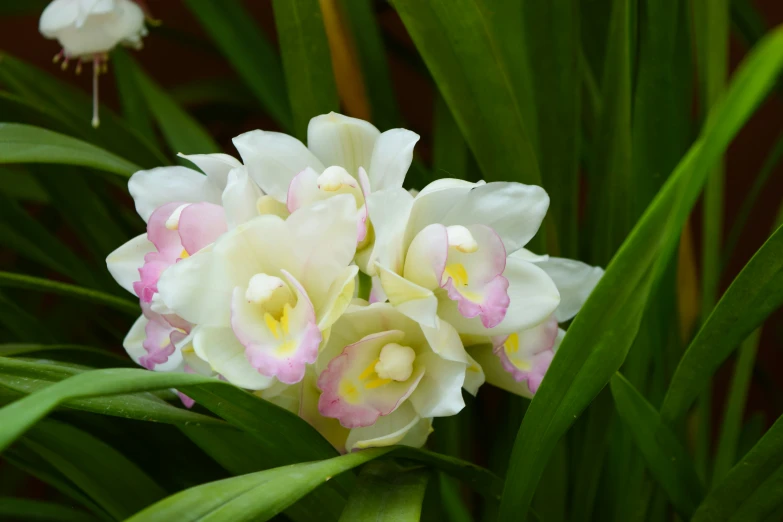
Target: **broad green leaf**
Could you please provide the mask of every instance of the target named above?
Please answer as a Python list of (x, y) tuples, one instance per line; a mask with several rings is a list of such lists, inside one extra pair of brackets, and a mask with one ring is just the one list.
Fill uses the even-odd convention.
[(662, 275), (677, 244), (680, 231), (706, 179), (709, 170), (722, 154), (731, 140), (772, 86), (783, 64), (783, 30), (779, 29), (767, 37), (748, 57), (738, 70), (725, 98), (713, 110), (701, 138), (680, 163), (609, 265), (604, 276), (572, 324), (542, 384), (531, 403), (519, 430), (510, 462), (500, 514), (500, 521), (520, 520), (528, 510), (533, 493), (551, 453), (560, 438), (621, 365), (637, 331), (653, 284)]
[(130, 57), (126, 51), (119, 47), (112, 52), (112, 65), (123, 115), (129, 125), (142, 135), (147, 136), (154, 136), (150, 111), (136, 81), (134, 69)]
[(56, 281), (26, 275), (0, 271), (0, 287), (14, 288), (58, 294), (109, 307), (135, 317), (140, 314), (139, 306), (132, 301), (94, 290)]
[[(629, 0), (612, 0), (612, 10), (601, 91), (602, 109), (597, 122), (596, 134), (592, 148), (589, 169), (594, 189), (589, 191), (590, 233), (586, 240), (593, 262), (603, 265), (609, 261), (622, 243), (632, 226), (631, 199), (627, 197), (612, 197), (612, 194), (629, 194), (632, 186), (631, 155), (631, 72), (630, 51), (628, 43), (630, 37)], [(566, 208), (573, 209), (573, 205), (569, 203)]]
[(371, 121), (380, 129), (384, 130), (401, 126), (399, 111), (389, 71), (380, 27), (373, 10), (373, 0), (337, 0), (344, 20), (349, 28), (358, 58), (367, 96), (369, 100), (371, 115)]
[(97, 130), (91, 127), (92, 101), (91, 97), (80, 89), (58, 78), (59, 68), (53, 68), (52, 74), (43, 71), (5, 53), (0, 53), (0, 81), (7, 89), (47, 114), (51, 114), (69, 125), (78, 138), (89, 142), (145, 167), (152, 167), (169, 162), (152, 141), (152, 137), (143, 136), (127, 126), (126, 122), (103, 105), (100, 110), (101, 126)]
[(316, 462), (301, 463), (222, 480), (195, 487), (173, 495), (147, 508), (128, 520), (128, 522), (147, 522), (176, 520), (184, 522), (210, 519), (215, 520), (248, 521), (259, 522), (268, 520), (332, 477), (388, 453), (390, 448), (370, 449)]
[(286, 94), (286, 89), (281, 62), (274, 49), (250, 15), (239, 2), (224, 2), (218, 3), (200, 0), (186, 0), (186, 4), (235, 69), (259, 100), (268, 114), (287, 132), (293, 128), (291, 111)]
[[(228, 429), (227, 425), (218, 419), (173, 406), (151, 393), (130, 393), (110, 396), (68, 400), (64, 405), (69, 408), (125, 418), (179, 425), (216, 425)], [(83, 369), (54, 364), (50, 360), (33, 362), (19, 359), (10, 359), (4, 356), (0, 360), (0, 385), (23, 394), (32, 394), (45, 389), (60, 381), (84, 372)]]
[(339, 103), (322, 13), (318, 0), (273, 0), (273, 7), (288, 91), (288, 96), (293, 113), (294, 133), (299, 139), (305, 141), (307, 137), (307, 130), (310, 119), (316, 116), (339, 110)]
[[(135, 464), (115, 449), (93, 436), (68, 424), (48, 420), (33, 429), (23, 438), (22, 442), (71, 481), (97, 504), (118, 520), (123, 519), (166, 496), (166, 492)], [(110, 477), (121, 477), (121, 480), (111, 480)]]
[(741, 522), (764, 521), (769, 517), (775, 508), (783, 504), (783, 498), (780, 493), (783, 482), (783, 417), (778, 419), (762, 438), (729, 472), (706, 496), (691, 520), (695, 522), (717, 522), (726, 521)]
[[(447, 178), (468, 179), (468, 161), (470, 153), (461, 132), (454, 119), (450, 110), (441, 96), (436, 94), (434, 113), (433, 146), (433, 179)], [(433, 180), (425, 180), (428, 182)]]
[(185, 111), (170, 97), (168, 93), (140, 68), (133, 59), (128, 58), (126, 65), (135, 78), (139, 90), (144, 98), (166, 141), (173, 153), (200, 154), (219, 152), (220, 148), (198, 121)]
[(579, 25), (580, 2), (576, 0), (555, 0), (546, 2), (523, 2), (526, 44), (531, 71), (535, 71), (531, 78), (537, 109), (538, 123), (538, 155), (541, 172), (545, 173), (544, 186), (551, 197), (549, 213), (555, 224), (560, 255), (566, 257), (577, 257), (577, 213), (573, 210), (578, 207), (578, 173), (581, 130), (580, 119), (581, 74), (579, 55), (580, 44)]
[[(507, 58), (512, 49), (524, 56), (523, 49), (519, 45), (502, 47), (499, 38), (521, 38), (521, 5), (517, 3), (502, 4), (510, 13), (485, 0), (456, 0), (449, 2), (422, 2), (418, 0), (393, 0), (395, 7), (426, 64), (488, 181), (511, 180), (540, 185), (541, 179), (531, 132), (535, 130), (535, 117), (527, 105), (532, 102), (519, 77), (525, 73), (521, 62), (509, 62)], [(504, 24), (509, 24), (518, 30), (512, 34), (504, 33)]]
[[(327, 441), (304, 421), (293, 414), (268, 402), (253, 396), (224, 381), (192, 374), (160, 373), (137, 369), (107, 369), (85, 372), (71, 377), (23, 398), (0, 410), (0, 449), (4, 448), (57, 406), (68, 401), (163, 389), (176, 388), (236, 426), (249, 432), (259, 440), (276, 464), (294, 462), (333, 456), (336, 452)], [(4, 368), (30, 368), (10, 359), (0, 359)]]
[(612, 395), (618, 412), (633, 435), (637, 446), (645, 457), (647, 464), (653, 475), (667, 493), (677, 513), (686, 520), (690, 518), (703, 495), (703, 489), (686, 449), (680, 443), (671, 429), (662, 422), (659, 414), (633, 386), (619, 372), (610, 381)]
[(0, 518), (8, 520), (47, 522), (95, 522), (97, 519), (92, 515), (86, 512), (75, 509), (73, 507), (62, 504), (24, 498), (0, 498)]
[(747, 264), (727, 290), (684, 354), (675, 372), (661, 408), (661, 417), (667, 422), (672, 423), (683, 417), (699, 392), (704, 388), (720, 365), (743, 340), (774, 311), (783, 303), (783, 226), (780, 226)]
[(422, 504), (428, 481), (432, 478), (432, 473), (422, 469), (400, 469), (399, 465), (386, 461), (371, 462), (364, 466), (357, 480), (357, 487), (352, 493), (340, 518), (340, 522), (350, 522), (364, 520), (380, 522), (418, 522), (420, 519)]
[(141, 168), (105, 150), (80, 140), (41, 128), (23, 124), (5, 123), (0, 123), (0, 163), (43, 163), (66, 164), (89, 167), (128, 177)]

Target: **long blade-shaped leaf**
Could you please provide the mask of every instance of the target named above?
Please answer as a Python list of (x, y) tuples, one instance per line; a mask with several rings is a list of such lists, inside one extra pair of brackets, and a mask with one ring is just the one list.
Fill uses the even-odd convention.
[(0, 517), (12, 520), (33, 520), (43, 522), (94, 522), (98, 519), (86, 512), (80, 511), (66, 505), (22, 498), (0, 498)]
[(281, 52), (288, 90), (288, 96), (293, 114), (295, 136), (303, 140), (307, 137), (307, 129), (310, 119), (318, 115), (339, 110), (339, 103), (322, 13), (318, 0), (274, 0), (273, 5), (276, 24), (279, 36)]
[(731, 352), (771, 313), (783, 303), (783, 226), (780, 226), (746, 265), (726, 292), (683, 356), (672, 379), (661, 409), (661, 415), (665, 422), (673, 422), (683, 416), (698, 394), (709, 381), (712, 375)]
[(68, 164), (89, 167), (128, 177), (141, 168), (136, 165), (105, 150), (80, 140), (61, 134), (37, 127), (22, 124), (0, 123), (0, 163), (43, 163)]
[(539, 185), (541, 180), (531, 133), (534, 129), (535, 116), (524, 103), (533, 99), (524, 90), (518, 77), (523, 68), (521, 63), (509, 63), (506, 56), (512, 46), (504, 48), (498, 40), (505, 35), (518, 38), (521, 27), (512, 35), (494, 24), (521, 24), (521, 4), (514, 2), (507, 3), (511, 14), (484, 0), (462, 0), (422, 2), (418, 0), (394, 0), (394, 5), (430, 71), (472, 150), (487, 180), (508, 180), (510, 175), (514, 180)]
[(358, 478), (357, 487), (352, 493), (340, 518), (340, 522), (350, 522), (360, 520), (372, 520), (378, 522), (419, 522), (423, 500), (427, 484), (432, 474), (422, 469), (401, 470), (398, 465), (388, 462), (373, 462), (364, 467)]
[(703, 494), (701, 484), (686, 450), (680, 443), (671, 429), (662, 423), (659, 414), (633, 386), (620, 373), (611, 378), (611, 390), (617, 410), (634, 436), (637, 446), (645, 457), (648, 466), (659, 483), (667, 493), (678, 514), (687, 520), (693, 514)]
[(292, 126), (291, 112), (286, 93), (283, 71), (279, 57), (260, 29), (253, 21), (252, 17), (243, 7), (240, 2), (214, 2), (198, 0), (187, 0), (186, 4), (235, 69), (261, 102), (266, 110), (284, 130), (291, 130)]
[(148, 522), (178, 520), (183, 522), (204, 520), (259, 521), (268, 520), (320, 485), (328, 481), (331, 477), (388, 453), (390, 448), (365, 450), (317, 462), (302, 463), (227, 479), (191, 488), (167, 498), (130, 518), (127, 522)]
[[(692, 518), (692, 522), (718, 522), (725, 521), (748, 522), (767, 519), (773, 509), (783, 503), (783, 498), (780, 494), (780, 488), (783, 483), (783, 416), (776, 422), (762, 438), (738, 464), (733, 467), (726, 477), (709, 492)], [(739, 516), (744, 512), (746, 516)]]
[(705, 181), (709, 169), (722, 154), (731, 140), (772, 86), (783, 64), (783, 29), (778, 29), (760, 43), (737, 72), (725, 98), (713, 111), (701, 139), (685, 157), (629, 236), (607, 269), (604, 276), (572, 324), (542, 384), (533, 400), (521, 425), (513, 450), (500, 513), (500, 520), (518, 520), (527, 512), (536, 486), (547, 461), (558, 440), (621, 365), (637, 331), (653, 282), (661, 276), (676, 245), (679, 233)]
[(67, 296), (112, 308), (134, 317), (140, 315), (140, 310), (137, 304), (129, 300), (113, 296), (102, 292), (52, 280), (21, 274), (0, 271), (0, 287), (8, 287), (52, 293)]

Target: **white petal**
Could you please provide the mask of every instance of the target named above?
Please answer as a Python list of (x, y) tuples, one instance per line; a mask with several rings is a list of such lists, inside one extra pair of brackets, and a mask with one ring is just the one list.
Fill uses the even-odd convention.
[(242, 166), (242, 163), (235, 158), (227, 154), (220, 153), (206, 154), (194, 154), (188, 155), (179, 153), (178, 156), (188, 160), (197, 166), (201, 171), (205, 173), (210, 180), (218, 189), (222, 190), (227, 186), (228, 175), (231, 170)]
[(602, 268), (588, 265), (579, 261), (568, 259), (551, 257), (547, 260), (535, 263), (545, 271), (554, 282), (561, 296), (560, 304), (555, 312), (556, 320), (562, 323), (574, 317), (580, 309), (602, 277), (604, 272)]
[(236, 338), (230, 328), (220, 328), (200, 327), (195, 335), (193, 343), (197, 354), (203, 354), (213, 369), (234, 385), (251, 390), (259, 390), (269, 388), (277, 381), (273, 378), (262, 375), (251, 366), (245, 354), (245, 349)]
[(45, 36), (49, 38), (55, 37), (57, 32), (65, 28), (76, 24), (79, 14), (79, 3), (72, 0), (54, 0), (45, 8), (39, 21), (39, 31)]
[(405, 402), (391, 414), (381, 417), (371, 426), (351, 429), (346, 442), (346, 450), (349, 452), (360, 449), (389, 446), (401, 443), (409, 432), (415, 428), (421, 419), (409, 403)]
[(322, 307), (316, 311), (319, 329), (324, 330), (330, 327), (344, 312), (352, 300), (356, 284), (356, 276), (358, 272), (358, 267), (354, 264), (343, 269), (341, 276), (335, 279), (330, 287), (328, 295)]
[(380, 275), (380, 279), (383, 290), (387, 296), (389, 303), (406, 316), (424, 325), (436, 328), (438, 323), (438, 300), (433, 292), (417, 285), (405, 279), (387, 268), (377, 265), (377, 269)]
[(446, 226), (438, 224), (433, 224), (426, 227), (416, 235), (407, 250), (403, 272), (404, 278), (424, 288), (431, 290), (440, 289), (443, 275), (449, 253), (449, 244)]
[(322, 308), (333, 280), (338, 277), (352, 261), (356, 248), (356, 226), (357, 213), (355, 199), (348, 194), (342, 194), (295, 211), (285, 222), (292, 254), (292, 258), (287, 268), (291, 273), (306, 289), (317, 310)]
[(444, 319), (452, 323), (460, 333), (479, 335), (497, 335), (508, 334), (530, 328), (541, 323), (553, 313), (559, 304), (559, 294), (554, 283), (546, 273), (536, 265), (514, 257), (508, 257), (503, 276), (509, 280), (508, 292), (510, 303), (504, 318), (496, 327), (486, 329), (478, 318), (467, 319), (460, 315), (455, 302), (445, 298), (439, 299), (438, 314)]
[(369, 168), (369, 175), (372, 192), (389, 188), (397, 188), (401, 187), (412, 161), (414, 147), (421, 137), (417, 134), (405, 129), (394, 129), (382, 132), (375, 143)]
[(123, 341), (123, 346), (128, 354), (135, 363), (139, 364), (139, 359), (148, 353), (146, 351), (143, 347), (142, 344), (146, 337), (145, 329), (148, 322), (148, 319), (142, 314), (134, 323), (129, 331), (126, 335)]
[(458, 332), (451, 324), (438, 318), (436, 322), (436, 327), (432, 328), (425, 325), (419, 325), (431, 349), (442, 358), (451, 361), (468, 364), (468, 357)]
[(455, 415), (465, 407), (462, 395), (462, 388), (465, 378), (467, 364), (447, 360), (433, 352), (420, 354), (417, 358), (426, 368), (424, 376), (409, 399), (418, 413), (422, 417), (446, 416)]
[(441, 184), (443, 188), (426, 188), (417, 196), (412, 209), (410, 222), (406, 234), (406, 245), (423, 228), (432, 223), (440, 223), (447, 226), (480, 224), (490, 226), (501, 238), (509, 254), (524, 246), (535, 234), (539, 228), (549, 205), (549, 197), (541, 187), (509, 182), (492, 182), (494, 183), (472, 185), (468, 184)]
[(344, 167), (352, 176), (357, 176), (359, 167), (369, 168), (375, 143), (380, 134), (377, 128), (365, 121), (332, 112), (328, 114), (314, 117), (309, 122), (307, 134), (308, 148), (326, 167), (335, 165)]
[(404, 258), (403, 241), (406, 226), (414, 199), (408, 191), (398, 188), (371, 193), (367, 201), (369, 216), (375, 235), (375, 241), (366, 266), (359, 267), (370, 275), (377, 275), (374, 263), (379, 262), (383, 265), (398, 273), (402, 271)]
[(194, 170), (179, 166), (173, 167), (160, 167), (149, 170), (139, 171), (132, 175), (128, 183), (128, 189), (134, 200), (137, 212), (142, 218), (146, 222), (154, 210), (166, 203), (175, 202), (190, 203), (205, 202), (221, 204), (221, 190), (209, 181), (208, 177)]
[(485, 381), (485, 374), (480, 364), (468, 354), (468, 364), (465, 375), (465, 381), (463, 385), (464, 389), (469, 393), (475, 397), (480, 387)]
[(118, 248), (109, 255), (106, 260), (107, 266), (110, 273), (121, 287), (136, 295), (133, 289), (133, 283), (140, 280), (139, 269), (144, 265), (144, 257), (147, 253), (155, 251), (155, 247), (148, 239), (146, 234), (141, 234), (127, 242)]
[(229, 229), (233, 228), (259, 215), (257, 205), (259, 198), (263, 195), (261, 191), (248, 175), (246, 168), (241, 166), (229, 171), (227, 183), (222, 195), (222, 202), (225, 210), (226, 220)]
[(233, 141), (251, 177), (265, 193), (270, 195), (279, 201), (285, 202), (289, 185), (292, 179), (300, 172), (309, 167), (320, 173), (324, 170), (323, 164), (298, 140), (286, 134), (258, 130), (254, 130), (235, 137)]

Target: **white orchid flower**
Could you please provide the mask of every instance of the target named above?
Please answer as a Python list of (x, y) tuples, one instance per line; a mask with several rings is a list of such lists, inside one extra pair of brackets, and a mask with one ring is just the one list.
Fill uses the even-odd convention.
[(306, 366), (315, 362), (319, 346), (327, 331), (349, 303), (354, 291), (357, 268), (352, 262), (356, 246), (355, 204), (353, 198), (343, 195), (296, 211), (285, 220), (275, 215), (261, 215), (241, 224), (224, 234), (213, 244), (167, 268), (158, 281), (159, 294), (167, 309), (209, 333), (221, 342), (205, 342), (201, 351), (196, 337), (196, 352), (230, 382), (236, 382), (247, 388), (262, 389), (275, 383), (273, 377), (286, 384), (296, 383), (304, 377)]
[(342, 426), (350, 430), (346, 439), (346, 450), (402, 443), (424, 444), (432, 417), (454, 415), (464, 407), (461, 390), (466, 381), (466, 374), (472, 371), (481, 377), (470, 376), (474, 392), (483, 380), (479, 367), (469, 358), (455, 329), (446, 323), (437, 328), (425, 327), (407, 317), (386, 302), (363, 306), (351, 306), (332, 327), (330, 337), (316, 363), (317, 385), (321, 392), (318, 398), (318, 410), (323, 417), (337, 419)]
[(307, 146), (298, 140), (285, 134), (256, 130), (240, 135), (233, 140), (252, 178), (267, 194), (286, 205), (289, 212), (340, 194), (353, 195), (358, 212), (357, 241), (363, 248), (371, 239), (368, 228), (366, 198), (369, 193), (390, 188), (400, 188), (412, 161), (413, 149), (419, 138), (417, 134), (404, 129), (393, 129), (382, 133), (369, 122), (335, 113), (313, 117), (308, 126)]
[(93, 126), (98, 127), (98, 76), (106, 68), (107, 53), (120, 44), (137, 48), (141, 47), (142, 37), (146, 35), (145, 16), (142, 8), (131, 0), (54, 0), (44, 10), (39, 21), (39, 30), (46, 38), (58, 40), (63, 49), (54, 58), (55, 63), (63, 59), (62, 68), (66, 69), (70, 59), (79, 59), (76, 68), (77, 75), (81, 70), (81, 65), (84, 60), (93, 62), (93, 87), (94, 103)]
[(368, 200), (376, 239), (368, 267), (373, 269), (389, 302), (409, 317), (429, 327), (435, 327), (440, 318), (452, 324), (460, 333), (489, 336), (508, 334), (538, 325), (556, 309), (560, 299), (556, 286), (546, 272), (527, 259), (506, 255), (522, 248), (537, 231), (548, 207), (549, 199), (545, 191), (539, 187), (507, 182), (475, 183), (451, 179), (442, 179), (428, 185), (415, 197), (400, 188), (373, 193)]
[(536, 326), (509, 334), (487, 338), (473, 338), (465, 343), (478, 345), (468, 347), (469, 352), (483, 368), (489, 383), (516, 394), (531, 398), (535, 394), (547, 371), (566, 332), (558, 327), (558, 323), (563, 323), (573, 318), (582, 306), (603, 275), (603, 269), (574, 260), (544, 256), (537, 256), (522, 248), (510, 257), (532, 262), (544, 270), (556, 284), (561, 297), (560, 304), (551, 316)]

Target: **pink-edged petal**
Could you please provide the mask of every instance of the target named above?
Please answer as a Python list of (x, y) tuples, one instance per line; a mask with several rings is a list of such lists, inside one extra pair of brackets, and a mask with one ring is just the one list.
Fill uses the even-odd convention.
[(318, 178), (319, 174), (313, 169), (308, 167), (296, 175), (289, 184), (286, 203), (287, 209), (291, 213), (300, 208), (321, 199), (322, 194), (318, 187)]
[(146, 255), (144, 259), (144, 265), (138, 270), (140, 279), (132, 284), (134, 291), (143, 303), (150, 303), (153, 297), (158, 291), (157, 283), (163, 271), (173, 264), (174, 260), (157, 252), (151, 252)]
[(369, 222), (369, 214), (367, 202), (370, 192), (370, 182), (367, 174), (364, 168), (360, 167), (358, 171), (359, 188), (360, 187), (364, 203), (359, 210), (357, 237), (357, 243), (361, 244), (367, 237)]
[(412, 241), (407, 252), (403, 272), (404, 278), (430, 291), (440, 287), (449, 254), (448, 234), (445, 226), (438, 224), (432, 224), (421, 230)]
[(177, 209), (186, 204), (181, 202), (171, 202), (163, 205), (156, 209), (150, 216), (147, 226), (147, 232), (148, 238), (155, 246), (158, 252), (171, 258), (172, 262), (179, 257), (182, 250), (182, 246), (177, 228), (167, 228), (167, 223)]
[(449, 248), (449, 254), (441, 285), (447, 292), (449, 298), (457, 302), (460, 314), (467, 318), (480, 317), (483, 327), (490, 328), (497, 326), (505, 318), (510, 302), (508, 292), (509, 282), (502, 274), (506, 264), (506, 253), (502, 240), (491, 228), (484, 225), (472, 225), (461, 230), (469, 232), (468, 238), (472, 238), (474, 248)]
[(373, 425), (379, 417), (391, 413), (413, 393), (424, 374), (424, 368), (416, 367), (406, 381), (394, 381), (390, 379), (381, 379), (374, 369), (379, 360), (381, 350), (388, 344), (402, 341), (405, 334), (397, 329), (369, 335), (345, 347), (340, 355), (331, 360), (327, 367), (318, 378), (318, 387), (323, 392), (319, 400), (319, 411), (323, 416), (338, 419), (343, 427), (355, 428)]
[(147, 354), (139, 358), (139, 364), (149, 370), (154, 370), (156, 366), (166, 363), (175, 350), (174, 344), (171, 340), (172, 327), (161, 318), (160, 320), (150, 320), (145, 326), (146, 339), (141, 343)]
[(503, 369), (512, 375), (515, 381), (520, 382), (527, 381), (531, 394), (535, 392), (551, 362), (554, 354), (553, 349), (559, 331), (556, 319), (552, 316), (538, 326), (506, 336), (493, 337), (493, 351), (500, 359)]
[(317, 325), (315, 311), (311, 301), (301, 284), (287, 272), (282, 270), (297, 298), (297, 304), (278, 319), (266, 313), (261, 305), (246, 301), (244, 289), (235, 288), (232, 303), (231, 324), (236, 336), (245, 347), (247, 357), (251, 365), (262, 374), (271, 377), (277, 377), (282, 383), (291, 384), (299, 382), (304, 377), (306, 365), (314, 363), (317, 356), (322, 335)]
[(213, 243), (219, 237), (227, 231), (227, 224), (224, 210), (222, 206), (203, 202), (189, 205), (182, 210), (179, 221), (178, 229), (182, 247), (190, 255), (194, 254), (209, 244)]

